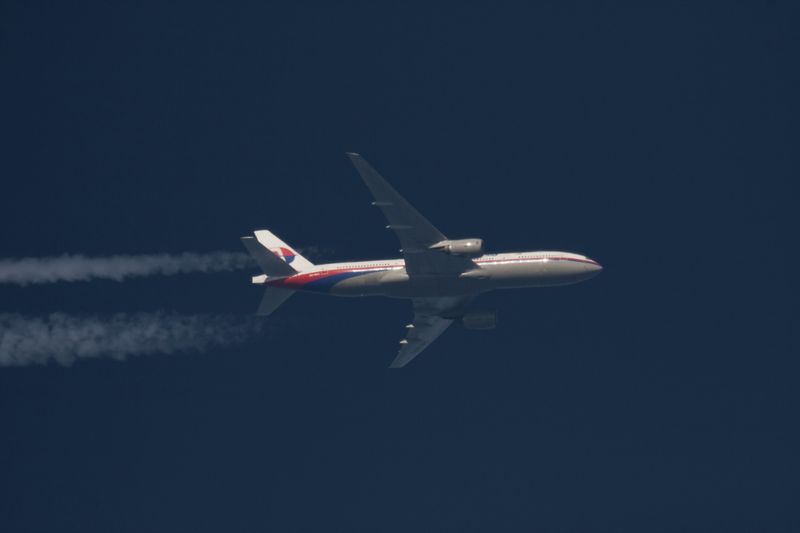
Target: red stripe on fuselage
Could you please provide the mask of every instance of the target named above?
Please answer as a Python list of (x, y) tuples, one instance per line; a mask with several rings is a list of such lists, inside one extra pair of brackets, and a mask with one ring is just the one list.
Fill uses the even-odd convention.
[[(299, 273), (292, 276), (271, 281), (267, 280), (267, 284), (270, 285), (293, 289), (299, 289), (305, 284), (332, 276), (344, 273), (359, 272), (369, 273), (402, 268), (403, 264), (383, 267), (355, 267)], [(595, 261), (587, 259), (562, 257), (538, 257), (536, 258), (511, 258), (474, 261), (477, 264), (491, 264), (513, 262), (523, 262), (544, 261), (545, 259), (549, 261), (571, 261), (599, 265)]]
[(365, 273), (383, 271), (389, 269), (384, 267), (372, 268), (346, 268), (300, 273), (289, 277), (271, 281), (267, 280), (267, 284), (277, 286), (288, 288), (299, 288), (308, 283), (320, 280), (332, 276), (344, 273), (359, 272)]
[(478, 264), (487, 263), (498, 263), (514, 261), (532, 261), (557, 260), (578, 262), (599, 265), (598, 263), (590, 259), (559, 257), (539, 257), (535, 258), (523, 258), (515, 259), (511, 258), (505, 259), (497, 259), (478, 261), (479, 260), (473, 261)]

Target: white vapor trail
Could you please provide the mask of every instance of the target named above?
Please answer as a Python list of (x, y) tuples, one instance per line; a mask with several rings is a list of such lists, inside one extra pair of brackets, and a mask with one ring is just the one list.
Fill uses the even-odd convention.
[(56, 257), (0, 259), (0, 283), (11, 283), (20, 285), (50, 283), (64, 281), (87, 281), (93, 279), (107, 279), (119, 281), (132, 277), (141, 277), (155, 275), (173, 275), (182, 273), (230, 271), (255, 266), (252, 260), (247, 254), (221, 251), (206, 253), (192, 253), (140, 255), (118, 255), (103, 257), (89, 257), (82, 255), (64, 255)]
[(34, 364), (45, 364), (52, 360), (66, 366), (71, 365), (76, 359), (106, 357), (123, 360), (129, 356), (161, 353), (166, 354), (187, 351), (201, 351), (242, 342), (259, 333), (263, 328), (264, 322), (250, 316), (203, 315), (183, 315), (160, 312), (148, 313), (121, 313), (105, 317), (68, 315), (63, 313), (53, 313), (45, 317), (31, 317), (18, 314), (0, 314), (0, 366), (22, 366)]

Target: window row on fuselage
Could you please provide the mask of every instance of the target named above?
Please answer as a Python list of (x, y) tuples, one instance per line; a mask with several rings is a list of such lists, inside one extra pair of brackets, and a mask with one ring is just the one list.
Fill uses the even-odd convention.
[[(475, 259), (475, 263), (479, 264), (486, 263), (505, 263), (540, 260), (555, 258), (563, 258), (564, 254), (545, 252), (538, 252), (529, 254), (488, 254)], [(323, 271), (338, 270), (361, 271), (401, 269), (405, 266), (403, 260), (400, 259), (393, 262), (371, 264), (367, 262), (363, 263), (347, 264), (332, 264), (328, 266), (324, 266), (319, 270)]]

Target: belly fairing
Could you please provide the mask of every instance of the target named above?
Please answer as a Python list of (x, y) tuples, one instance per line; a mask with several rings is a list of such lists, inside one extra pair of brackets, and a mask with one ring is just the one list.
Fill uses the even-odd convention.
[(342, 280), (332, 287), (331, 294), (343, 296), (365, 296), (376, 295), (400, 298), (430, 297), (458, 296), (480, 292), (489, 288), (486, 284), (488, 276), (470, 277), (448, 276), (417, 276), (410, 278), (404, 270), (397, 269), (369, 275), (358, 276)]

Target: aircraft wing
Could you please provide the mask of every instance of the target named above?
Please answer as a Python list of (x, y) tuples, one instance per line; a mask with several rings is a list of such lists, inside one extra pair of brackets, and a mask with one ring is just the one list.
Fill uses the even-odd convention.
[(420, 275), (458, 273), (475, 268), (475, 264), (468, 258), (450, 255), (438, 250), (431, 250), (429, 246), (448, 239), (395, 190), (369, 163), (356, 153), (347, 153), (349, 157), (374, 197), (373, 205), (380, 208), (388, 221), (387, 229), (395, 231), (401, 243), (407, 273), (411, 276)]
[(407, 326), (408, 332), (406, 338), (400, 342), (401, 346), (398, 354), (392, 362), (389, 368), (399, 368), (404, 366), (417, 356), (443, 333), (454, 321), (455, 316), (473, 297), (419, 298), (413, 300), (414, 312), (414, 318), (413, 323)]

